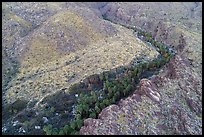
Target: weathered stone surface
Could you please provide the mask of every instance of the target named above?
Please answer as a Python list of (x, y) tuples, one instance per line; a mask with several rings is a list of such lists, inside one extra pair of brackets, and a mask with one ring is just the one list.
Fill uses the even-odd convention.
[(159, 102), (161, 99), (160, 93), (159, 95), (157, 88), (156, 90), (156, 85), (151, 82), (150, 80), (146, 79), (142, 79), (140, 82), (140, 90), (139, 88), (140, 91), (138, 92), (143, 92), (140, 94), (144, 94), (153, 100), (157, 102)]

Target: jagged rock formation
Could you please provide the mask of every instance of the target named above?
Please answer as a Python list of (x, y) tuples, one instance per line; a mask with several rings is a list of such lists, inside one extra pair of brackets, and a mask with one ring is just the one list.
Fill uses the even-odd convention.
[[(202, 130), (201, 126), (202, 122), (201, 116), (202, 116), (201, 92), (202, 88), (198, 78), (193, 75), (188, 73), (187, 71), (183, 71), (183, 69), (191, 69), (184, 62), (180, 56), (176, 55), (160, 74), (160, 75), (152, 77), (150, 80), (143, 79), (140, 83), (140, 88), (134, 92), (134, 94), (126, 99), (122, 100), (116, 105), (112, 105), (104, 109), (99, 115), (99, 119), (95, 119), (89, 118), (84, 121), (84, 125), (79, 132), (86, 135), (91, 134), (96, 135), (100, 134), (107, 135), (111, 134), (114, 135), (134, 134), (138, 135), (149, 134), (155, 135), (160, 134), (201, 134)], [(184, 81), (184, 77), (186, 78)]]

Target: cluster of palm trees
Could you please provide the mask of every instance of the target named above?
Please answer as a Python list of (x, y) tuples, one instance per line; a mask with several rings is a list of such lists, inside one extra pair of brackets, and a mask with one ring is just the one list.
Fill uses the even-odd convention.
[(66, 125), (59, 130), (60, 131), (52, 130), (51, 126), (45, 126), (45, 130), (46, 134), (79, 134), (80, 127), (84, 125), (83, 124), (84, 119), (89, 118), (97, 118), (98, 115), (101, 111), (103, 109), (111, 104), (117, 103), (120, 99), (126, 97), (132, 93), (135, 89), (139, 79), (142, 73), (148, 70), (153, 70), (157, 68), (159, 68), (167, 63), (173, 56), (173, 55), (164, 44), (161, 43), (156, 41), (152, 38), (152, 35), (146, 32), (139, 30), (139, 35), (141, 35), (145, 37), (145, 41), (150, 43), (154, 46), (158, 48), (161, 55), (161, 56), (149, 62), (142, 62), (140, 63), (136, 66), (130, 66), (124, 67), (123, 72), (125, 74), (118, 78), (116, 73), (112, 71), (102, 72), (104, 73), (99, 74), (100, 83), (101, 82), (103, 82), (103, 89), (101, 90), (93, 90), (90, 92), (82, 92), (87, 90), (84, 85), (86, 84), (82, 83), (79, 83), (74, 85), (69, 89), (73, 92), (78, 89), (80, 90), (77, 93), (81, 92), (79, 97), (77, 100), (76, 113), (75, 119), (68, 124), (70, 125)]

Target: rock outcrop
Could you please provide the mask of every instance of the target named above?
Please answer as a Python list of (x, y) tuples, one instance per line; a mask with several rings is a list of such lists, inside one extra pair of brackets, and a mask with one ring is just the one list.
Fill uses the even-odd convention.
[[(79, 132), (86, 135), (91, 134), (97, 135), (102, 134), (108, 135), (111, 134), (117, 135), (132, 134), (196, 134), (201, 134), (202, 128), (201, 130), (202, 119), (201, 121), (202, 112), (202, 105), (200, 101), (201, 97), (195, 98), (201, 90), (201, 84), (198, 79), (184, 71), (180, 68), (186, 68), (190, 69), (182, 60), (180, 56), (176, 55), (160, 74), (156, 76), (153, 76), (150, 80), (146, 79), (142, 79), (140, 82), (140, 87), (135, 91), (133, 95), (119, 102), (118, 105), (112, 105), (104, 109), (99, 115), (98, 119), (94, 119), (90, 118), (85, 120), (84, 125)], [(169, 71), (173, 71), (177, 74), (172, 73), (173, 76), (169, 76)], [(168, 65), (172, 65), (172, 68), (168, 67)], [(189, 89), (195, 89), (192, 91)]]

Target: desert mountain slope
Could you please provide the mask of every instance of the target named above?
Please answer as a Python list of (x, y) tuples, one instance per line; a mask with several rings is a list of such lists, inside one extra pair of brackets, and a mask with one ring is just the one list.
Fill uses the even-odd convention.
[[(155, 59), (159, 54), (157, 50), (143, 41), (130, 29), (126, 26), (134, 26), (152, 34), (154, 39), (165, 44), (176, 53), (169, 63), (159, 70), (158, 75), (154, 75), (147, 79), (141, 79), (138, 87), (133, 94), (128, 97), (121, 100), (116, 104), (111, 105), (102, 110), (96, 119), (91, 118), (85, 119), (79, 134), (114, 134), (118, 135), (125, 134), (202, 134), (202, 53), (202, 3), (194, 2), (186, 3), (182, 2), (148, 3), (143, 2), (135, 3), (118, 2), (114, 3), (110, 2), (82, 2), (78, 3), (70, 2), (2, 2), (2, 70), (3, 110), (2, 114), (3, 118), (2, 129), (3, 133), (8, 134), (35, 134), (40, 135), (45, 134), (45, 130), (44, 126), (51, 124), (55, 128), (60, 128), (66, 125), (70, 122), (70, 115), (74, 114), (75, 107), (67, 105), (75, 98), (70, 92), (69, 87), (84, 80), (89, 76), (102, 73), (115, 68), (119, 68), (128, 65), (133, 59), (137, 62), (142, 60), (147, 61)], [(157, 95), (156, 101), (152, 93)]]
[[(140, 83), (140, 88), (135, 91), (134, 94), (126, 99), (122, 100), (116, 105), (112, 105), (104, 109), (99, 115), (99, 119), (94, 119), (90, 118), (85, 121), (83, 126), (80, 131), (81, 134), (114, 134), (118, 135), (125, 134), (182, 134), (202, 134), (202, 63), (202, 19), (202, 3), (109, 3), (101, 9), (103, 16), (109, 20), (127, 25), (135, 25), (147, 31), (152, 33), (157, 40), (167, 44), (177, 50), (177, 54), (173, 60), (160, 71), (159, 75), (153, 77), (148, 80), (142, 80)], [(155, 102), (153, 98), (149, 95), (152, 93), (158, 93), (161, 100), (159, 103)]]
[(61, 11), (49, 18), (30, 34), (18, 47), (23, 48), (22, 53), (19, 58), (20, 64), (19, 72), (16, 77), (11, 81), (10, 86), (6, 94), (7, 100), (10, 102), (14, 102), (15, 98), (25, 97), (26, 93), (30, 101), (34, 98), (39, 99), (48, 93), (56, 91), (63, 88), (68, 88), (71, 83), (79, 81), (86, 76), (96, 73), (99, 73), (103, 70), (129, 63), (136, 54), (140, 55), (141, 54), (147, 55), (151, 58), (155, 58), (157, 54), (156, 50), (151, 49), (140, 41), (135, 38), (132, 32), (120, 26), (115, 25), (96, 17), (95, 22), (100, 22), (105, 24), (97, 27), (102, 27), (106, 30), (99, 31), (91, 25), (90, 20), (86, 20), (76, 12), (66, 11)]

